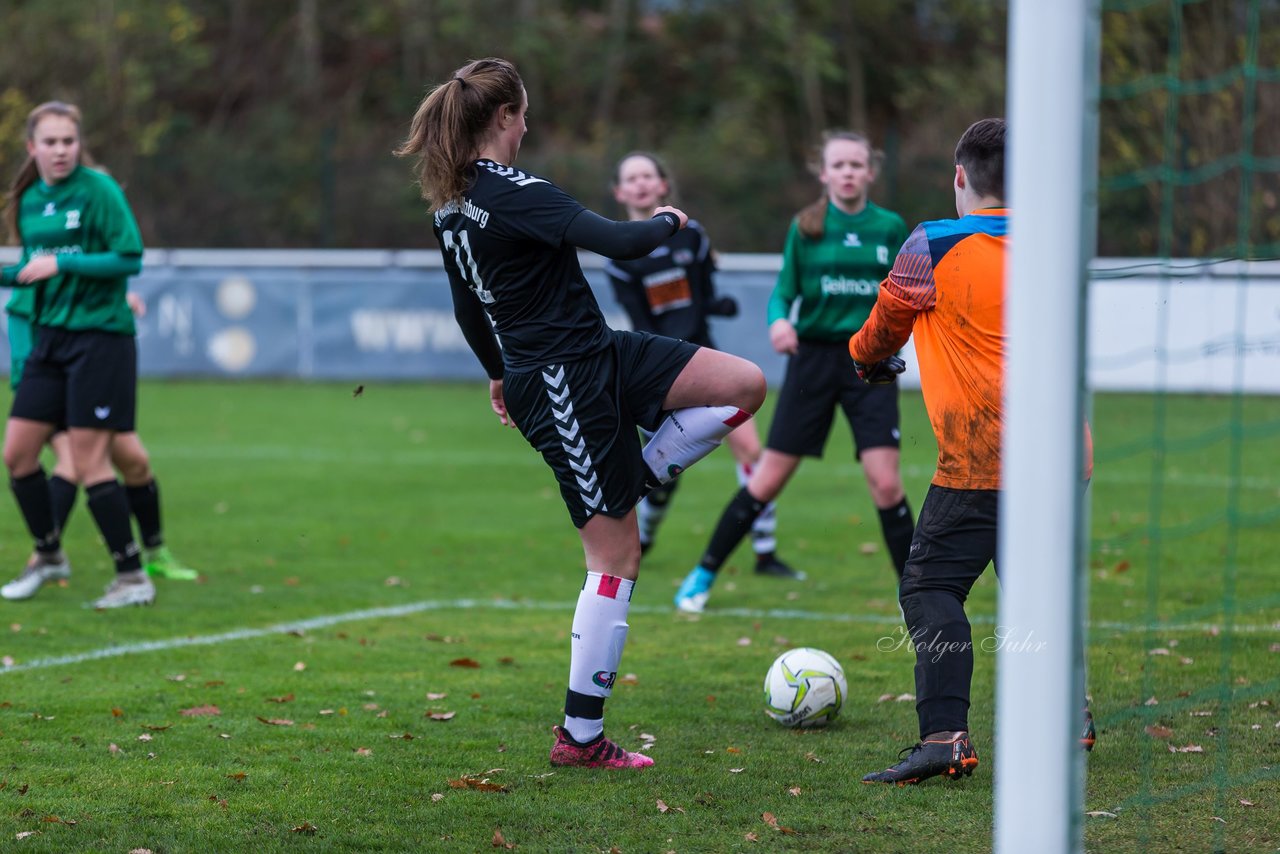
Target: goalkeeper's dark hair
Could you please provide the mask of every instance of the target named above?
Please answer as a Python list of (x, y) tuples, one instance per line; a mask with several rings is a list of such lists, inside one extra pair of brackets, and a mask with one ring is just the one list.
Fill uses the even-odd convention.
[(1005, 199), (1005, 152), (1007, 129), (1006, 120), (999, 118), (987, 118), (974, 123), (964, 132), (955, 149), (955, 163), (964, 167), (970, 189), (979, 196)]
[[(845, 130), (829, 130), (823, 133), (821, 142), (814, 152), (808, 167), (815, 176), (819, 175), (823, 167), (827, 147), (831, 142), (840, 140), (860, 143), (865, 146), (869, 157), (869, 163), (873, 175), (878, 173), (884, 159), (883, 152), (875, 149), (869, 139), (861, 133)], [(825, 221), (829, 198), (825, 192), (818, 200), (801, 210), (797, 216), (797, 222), (801, 234), (810, 239), (817, 240), (825, 235)]]
[(496, 111), (509, 106), (519, 108), (523, 100), (523, 83), (514, 65), (507, 60), (492, 57), (469, 62), (456, 70), (449, 79), (433, 88), (421, 102), (413, 118), (408, 138), (393, 152), (399, 157), (418, 157), (415, 169), (423, 198), (429, 203), (430, 212), (435, 212), (449, 202), (459, 202), (474, 180), (473, 162), (482, 146), (485, 134)]

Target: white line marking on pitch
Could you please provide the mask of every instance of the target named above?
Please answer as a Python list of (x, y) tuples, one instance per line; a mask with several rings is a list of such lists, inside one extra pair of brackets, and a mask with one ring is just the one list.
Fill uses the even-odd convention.
[[(494, 609), (498, 610), (571, 611), (575, 603), (529, 602), (499, 599), (491, 600), (458, 599), (454, 600), (430, 600), (402, 605), (367, 609), (306, 619), (259, 628), (245, 628), (212, 635), (183, 637), (116, 645), (80, 653), (41, 658), (0, 668), (0, 675), (86, 662), (135, 654), (222, 643), (324, 628), (347, 622), (394, 617), (429, 611)], [(888, 626), (900, 625), (900, 617), (895, 615), (821, 613), (798, 610), (733, 608), (708, 610), (702, 616), (706, 618), (733, 617), (751, 619), (779, 619), (877, 624)], [(1207, 623), (1177, 623), (1148, 625), (1106, 621), (1089, 624), (1095, 630), (1130, 632), (1150, 630), (1163, 633), (1186, 632), (1207, 632), (1222, 627)], [(633, 605), (629, 612), (639, 614), (676, 616), (672, 609), (664, 606)], [(1240, 633), (1276, 631), (1277, 625), (1237, 624), (1232, 629)], [(989, 615), (975, 615), (970, 618), (972, 623), (991, 625), (994, 621)]]

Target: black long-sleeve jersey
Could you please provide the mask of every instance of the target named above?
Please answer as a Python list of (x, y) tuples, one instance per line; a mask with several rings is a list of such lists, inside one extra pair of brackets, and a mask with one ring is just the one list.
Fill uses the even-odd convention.
[(707, 320), (715, 297), (713, 281), (714, 263), (710, 242), (700, 224), (690, 219), (686, 228), (673, 234), (646, 256), (631, 260), (610, 260), (605, 269), (613, 285), (616, 298), (627, 312), (634, 328), (698, 343), (706, 343), (709, 339)]
[[(474, 164), (474, 182), (460, 203), (448, 203), (434, 214), (433, 224), (453, 293), (455, 313), (467, 339), (491, 378), (501, 378), (503, 368), (520, 371), (559, 361), (586, 357), (607, 347), (608, 330), (596, 300), (577, 260), (577, 246), (609, 256), (646, 254), (679, 226), (673, 214), (663, 214), (643, 223), (616, 223), (600, 218), (546, 179), (484, 159)], [(500, 355), (483, 315), (487, 314), (502, 346)]]

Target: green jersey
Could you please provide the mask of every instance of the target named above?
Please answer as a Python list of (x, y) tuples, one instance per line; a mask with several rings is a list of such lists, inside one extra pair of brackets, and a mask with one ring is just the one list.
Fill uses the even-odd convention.
[(797, 311), (794, 323), (800, 340), (831, 343), (844, 342), (863, 325), (876, 301), (880, 283), (892, 268), (894, 259), (907, 235), (906, 223), (897, 214), (870, 203), (859, 213), (850, 215), (828, 202), (823, 237), (815, 240), (802, 235), (793, 219), (785, 244), (782, 268), (769, 303), (768, 322), (790, 317), (793, 309)]
[[(19, 264), (3, 269), (2, 284), (15, 287), (6, 311), (29, 319), (33, 324), (79, 331), (91, 330), (136, 335), (134, 319), (125, 299), (128, 276), (139, 271), (143, 248), (139, 230), (121, 188), (109, 175), (81, 165), (64, 180), (51, 186), (39, 180), (22, 194), (18, 212), (18, 225), (24, 250)], [(58, 260), (58, 274), (28, 287), (16, 282), (16, 273), (35, 257), (54, 254)]]

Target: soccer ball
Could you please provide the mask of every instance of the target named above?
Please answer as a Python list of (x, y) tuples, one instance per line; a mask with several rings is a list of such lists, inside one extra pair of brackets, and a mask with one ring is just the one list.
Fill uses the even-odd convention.
[(824, 726), (838, 715), (847, 691), (846, 677), (840, 664), (826, 652), (808, 647), (793, 649), (783, 653), (771, 664), (764, 681), (764, 695), (765, 713), (783, 726), (795, 728)]

